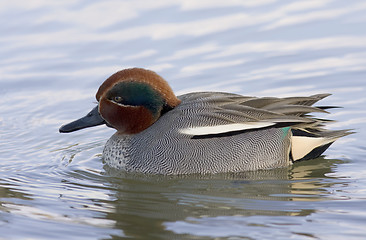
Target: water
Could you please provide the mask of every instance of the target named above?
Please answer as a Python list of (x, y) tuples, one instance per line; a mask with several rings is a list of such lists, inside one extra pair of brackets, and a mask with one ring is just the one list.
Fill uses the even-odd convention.
[[(362, 1), (281, 1), (271, 0), (249, 1), (94, 1), (4, 1), (0, 2), (0, 142), (0, 239), (234, 239), (365, 239), (366, 209), (366, 161), (365, 134), (366, 112), (365, 106), (366, 68), (366, 3)], [(101, 153), (105, 142), (114, 131), (103, 126), (68, 134), (58, 134), (59, 126), (84, 115), (95, 105), (94, 94), (102, 81), (117, 70), (134, 66), (144, 67), (154, 70), (167, 79), (177, 94), (201, 90), (218, 90), (258, 96), (291, 96), (329, 92), (334, 94), (321, 102), (325, 105), (339, 105), (345, 108), (334, 109), (329, 117), (338, 121), (328, 126), (333, 129), (354, 129), (357, 133), (339, 140), (328, 150), (323, 158), (299, 163), (289, 168), (237, 174), (203, 175), (166, 177), (117, 172), (105, 166), (101, 159)]]

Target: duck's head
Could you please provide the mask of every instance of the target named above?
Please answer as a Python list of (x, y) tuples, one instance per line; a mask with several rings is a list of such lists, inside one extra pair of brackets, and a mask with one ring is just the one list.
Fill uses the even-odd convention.
[(164, 79), (154, 72), (149, 70), (138, 68), (130, 68), (115, 73), (102, 83), (97, 92), (96, 97), (98, 104), (95, 108), (84, 117), (65, 125), (60, 128), (59, 132), (70, 132), (89, 127), (105, 124), (116, 129), (119, 133), (126, 134), (133, 134), (141, 132), (153, 124), (163, 113), (172, 109), (178, 105), (180, 101), (175, 95), (169, 85)]

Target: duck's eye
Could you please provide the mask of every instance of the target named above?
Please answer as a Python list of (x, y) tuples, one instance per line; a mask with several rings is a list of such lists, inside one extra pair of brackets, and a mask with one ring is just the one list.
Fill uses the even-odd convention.
[(113, 101), (118, 103), (122, 102), (123, 98), (122, 100), (122, 97), (118, 96), (114, 96), (116, 97), (113, 97)]

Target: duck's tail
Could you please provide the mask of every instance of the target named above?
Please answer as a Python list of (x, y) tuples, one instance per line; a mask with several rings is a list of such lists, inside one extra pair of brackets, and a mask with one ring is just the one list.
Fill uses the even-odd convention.
[(292, 129), (292, 134), (291, 157), (293, 161), (307, 160), (316, 158), (320, 156), (333, 142), (342, 137), (354, 133), (349, 130), (327, 131), (316, 129), (311, 129), (309, 132), (309, 129)]
[[(296, 125), (291, 128), (292, 134), (291, 157), (293, 161), (307, 160), (319, 157), (329, 146), (339, 138), (354, 133), (350, 130), (338, 130), (334, 131), (325, 129), (324, 126), (328, 123), (334, 121), (327, 119), (321, 119), (308, 115), (313, 112), (318, 112), (329, 113), (325, 110), (340, 107), (332, 106), (319, 106), (315, 107), (311, 106), (331, 94), (318, 94), (308, 97), (300, 97), (286, 98), (281, 102), (288, 102), (286, 107), (281, 106), (281, 112), (287, 116), (293, 115), (311, 121)], [(269, 108), (274, 108), (277, 106), (273, 104)]]

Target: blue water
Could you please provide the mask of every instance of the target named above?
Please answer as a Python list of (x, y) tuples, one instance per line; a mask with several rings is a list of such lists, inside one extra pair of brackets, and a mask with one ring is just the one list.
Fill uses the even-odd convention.
[[(280, 239), (365, 239), (366, 207), (366, 107), (366, 2), (360, 1), (323, 0), (319, 1), (284, 1), (268, 0), (246, 1), (192, 1), (188, 0), (130, 1), (4, 1), (0, 3), (0, 129), (0, 239)], [(101, 154), (104, 143), (115, 131), (102, 126), (69, 134), (57, 133), (61, 125), (84, 115), (95, 105), (95, 94), (100, 84), (115, 71), (134, 66), (152, 69), (165, 78), (177, 94), (195, 91), (227, 91), (246, 95), (267, 96), (294, 96), (321, 93), (333, 93), (321, 104), (343, 106), (326, 116), (337, 121), (328, 125), (332, 129), (353, 129), (356, 133), (339, 140), (319, 159), (299, 163), (285, 169), (234, 174), (204, 175), (166, 177), (118, 172), (103, 165)]]

